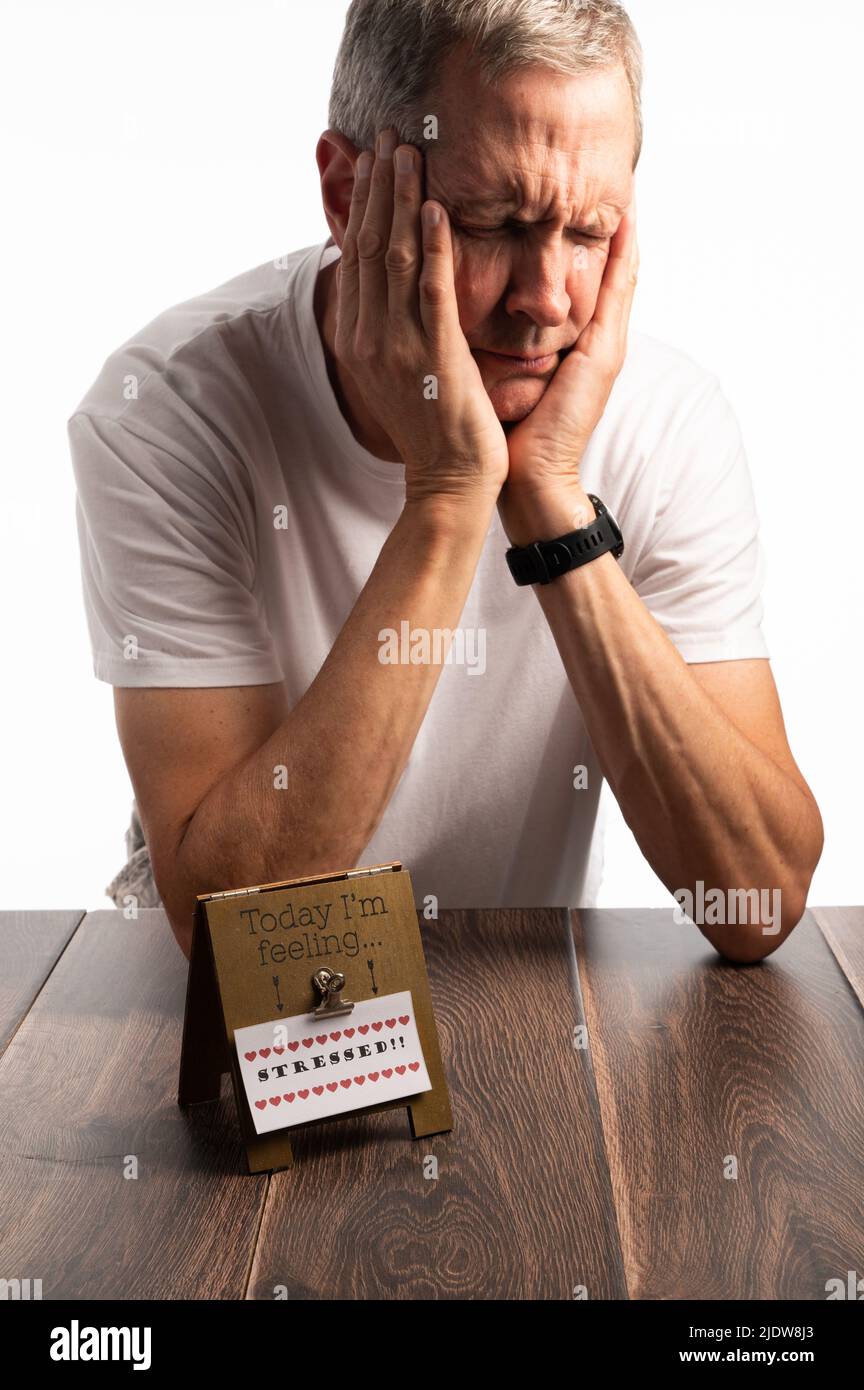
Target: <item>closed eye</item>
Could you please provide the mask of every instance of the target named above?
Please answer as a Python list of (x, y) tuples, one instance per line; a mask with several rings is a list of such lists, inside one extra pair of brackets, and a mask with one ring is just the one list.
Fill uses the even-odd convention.
[[(516, 221), (495, 226), (480, 226), (453, 222), (456, 229), (476, 238), (485, 239), (510, 233), (523, 234), (531, 229), (532, 224)], [(582, 241), (597, 244), (605, 243), (610, 239), (608, 235), (597, 235), (581, 231), (575, 228), (568, 228), (566, 233)]]

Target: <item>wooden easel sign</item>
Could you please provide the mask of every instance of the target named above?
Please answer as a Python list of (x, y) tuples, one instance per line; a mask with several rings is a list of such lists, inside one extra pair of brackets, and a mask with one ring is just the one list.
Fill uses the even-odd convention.
[(230, 1070), (250, 1173), (293, 1165), (290, 1130), (352, 1113), (407, 1106), (413, 1139), (451, 1130), (452, 1119), (410, 878), (400, 862), (198, 896), (187, 991), (178, 1098), (181, 1106), (218, 1098), (223, 1072)]

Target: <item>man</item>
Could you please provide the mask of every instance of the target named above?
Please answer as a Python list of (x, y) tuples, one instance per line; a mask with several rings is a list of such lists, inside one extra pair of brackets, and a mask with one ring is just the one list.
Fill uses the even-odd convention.
[[(789, 749), (761, 628), (760, 553), (750, 480), (737, 426), (716, 378), (670, 348), (627, 330), (637, 271), (634, 178), (641, 142), (639, 45), (624, 10), (608, 1), (353, 0), (334, 77), (330, 122), (316, 152), (330, 240), (254, 271), (162, 316), (112, 356), (70, 422), (85, 588), (97, 676), (114, 684), (118, 728), (159, 890), (178, 942), (188, 955), (196, 893), (400, 858), (411, 870), (418, 898), (447, 906), (590, 904), (597, 887), (600, 857), (590, 843), (604, 774), (647, 860), (671, 893), (716, 904), (696, 925), (729, 960), (756, 961), (778, 947), (801, 917), (823, 840), (819, 811)], [(750, 893), (748, 914), (715, 910)]]

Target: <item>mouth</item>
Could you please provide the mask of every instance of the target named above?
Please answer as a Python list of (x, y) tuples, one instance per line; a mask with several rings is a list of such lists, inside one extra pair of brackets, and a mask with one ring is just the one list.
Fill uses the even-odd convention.
[(509, 366), (512, 370), (522, 374), (541, 375), (553, 369), (558, 365), (559, 351), (539, 356), (523, 356), (515, 354), (496, 352), (484, 349), (476, 349), (477, 352)]

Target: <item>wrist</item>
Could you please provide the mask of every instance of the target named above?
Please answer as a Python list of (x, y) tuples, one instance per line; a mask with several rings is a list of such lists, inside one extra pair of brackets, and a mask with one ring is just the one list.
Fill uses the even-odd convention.
[(478, 491), (471, 494), (434, 494), (406, 498), (399, 524), (417, 531), (428, 544), (470, 543), (475, 539), (482, 543), (489, 529), (497, 500), (496, 493)]
[(520, 489), (510, 494), (508, 485), (503, 489), (499, 505), (502, 522), (511, 544), (518, 547), (532, 544), (538, 541), (551, 541), (590, 524), (596, 517), (595, 509), (587, 494), (580, 484), (569, 484), (564, 488), (530, 490)]

